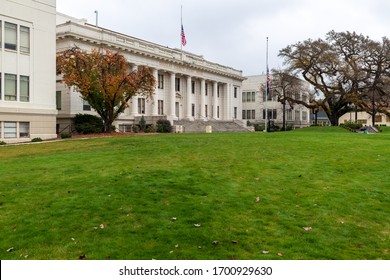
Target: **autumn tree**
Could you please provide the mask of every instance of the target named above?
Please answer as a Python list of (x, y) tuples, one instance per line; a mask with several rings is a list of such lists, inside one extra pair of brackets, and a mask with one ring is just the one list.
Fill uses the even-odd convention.
[[(339, 118), (350, 110), (349, 104), (353, 103), (358, 106), (363, 107), (360, 103), (363, 99), (364, 93), (378, 89), (380, 82), (384, 76), (388, 75), (385, 69), (390, 58), (387, 51), (381, 50), (384, 45), (373, 41), (367, 37), (355, 33), (330, 31), (327, 35), (325, 40), (320, 39), (314, 40), (311, 39), (288, 46), (280, 51), (279, 56), (283, 57), (290, 70), (299, 72), (306, 81), (307, 81), (322, 94), (322, 98), (315, 100), (318, 106), (322, 108), (326, 113), (332, 125), (338, 125)], [(380, 63), (373, 58), (374, 54), (383, 51), (383, 59)]]
[(73, 86), (81, 95), (82, 99), (88, 102), (93, 109), (97, 112), (104, 122), (104, 131), (109, 133), (112, 129), (112, 125), (116, 118), (129, 106), (129, 102), (132, 97), (136, 95), (141, 95), (150, 96), (154, 91), (156, 82), (151, 70), (145, 66), (139, 66), (137, 70), (131, 72), (129, 64), (125, 58), (120, 53), (107, 50), (94, 50), (88, 52), (77, 47), (63, 51), (57, 55), (57, 74), (62, 76), (64, 83), (69, 87)]

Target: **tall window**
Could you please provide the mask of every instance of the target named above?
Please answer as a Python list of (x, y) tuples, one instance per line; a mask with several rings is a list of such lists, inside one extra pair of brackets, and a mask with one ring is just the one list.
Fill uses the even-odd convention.
[(164, 75), (160, 74), (158, 74), (158, 89), (164, 89)]
[(28, 122), (20, 122), (19, 125), (19, 137), (22, 138), (28, 138), (30, 134), (30, 123)]
[(158, 100), (158, 115), (164, 115), (164, 101), (162, 100)]
[(2, 21), (0, 21), (0, 50), (2, 47)]
[(17, 50), (17, 26), (18, 25), (6, 22), (5, 23), (4, 29), (5, 31), (4, 37), (5, 41), (5, 48), (8, 49), (13, 50)]
[(5, 88), (4, 86), (5, 92), (5, 100), (14, 101), (16, 101), (17, 97), (17, 76), (12, 74), (5, 74)]
[(238, 90), (238, 88), (236, 87), (234, 87), (234, 98), (237, 98)]
[(246, 101), (246, 94), (248, 93), (244, 92), (242, 94), (242, 102), (245, 103)]
[(236, 107), (234, 107), (234, 119), (237, 119), (237, 112), (238, 108)]
[(251, 93), (252, 96), (252, 100), (250, 101), (255, 102), (256, 98), (256, 93), (254, 92)]
[(62, 98), (61, 91), (56, 91), (56, 108), (57, 110), (61, 110), (62, 108)]
[(208, 96), (208, 85), (206, 82), (205, 87), (205, 96)]
[(30, 30), (28, 27), (20, 26), (20, 51), (22, 52), (29, 53), (30, 51)]
[(17, 138), (17, 123), (15, 122), (4, 122), (4, 138)]
[(138, 98), (138, 114), (145, 114), (145, 98)]
[(25, 102), (29, 102), (30, 93), (29, 86), (29, 77), (27, 76), (20, 76), (20, 101)]
[(192, 104), (192, 117), (195, 117), (195, 104)]
[(175, 78), (175, 90), (176, 92), (180, 92), (180, 81), (181, 83), (180, 78)]
[(208, 105), (205, 105), (205, 116), (207, 119), (208, 115)]
[(192, 81), (191, 84), (192, 90), (192, 94), (195, 94), (195, 84), (196, 86), (195, 81)]
[[(2, 98), (2, 89), (1, 91), (2, 87), (2, 74), (0, 71), (0, 101)], [(0, 37), (1, 39), (1, 34)]]

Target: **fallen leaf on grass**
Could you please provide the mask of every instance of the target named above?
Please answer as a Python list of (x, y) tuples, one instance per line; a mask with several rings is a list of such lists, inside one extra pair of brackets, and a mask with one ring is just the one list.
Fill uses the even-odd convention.
[(256, 203), (259, 203), (261, 201), (260, 197), (257, 197), (256, 199)]
[(202, 225), (198, 224), (194, 224), (194, 226), (198, 228), (199, 227)]
[(218, 240), (216, 240), (212, 241), (213, 246), (214, 245), (217, 245), (218, 244)]
[(237, 240), (233, 240), (232, 243), (234, 244), (238, 244), (238, 241)]
[(302, 228), (306, 231), (311, 231), (312, 229), (312, 227), (304, 227)]
[(282, 257), (283, 255), (280, 251), (278, 254), (279, 257)]
[(12, 247), (6, 250), (7, 252), (11, 252), (15, 249)]
[(102, 224), (98, 227), (100, 227), (100, 229), (104, 229), (105, 228), (104, 224)]
[(269, 254), (269, 251), (264, 251), (266, 250), (262, 251), (263, 254)]
[(172, 217), (171, 220), (172, 221), (176, 221), (178, 219), (176, 217)]

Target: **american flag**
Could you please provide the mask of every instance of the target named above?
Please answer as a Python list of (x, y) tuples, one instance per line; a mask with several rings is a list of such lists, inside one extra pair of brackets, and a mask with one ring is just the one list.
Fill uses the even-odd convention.
[(184, 31), (183, 25), (181, 25), (181, 40), (182, 46), (186, 46), (187, 43)]
[(270, 92), (270, 79), (269, 68), (267, 64), (267, 68), (266, 81), (266, 96), (268, 96)]

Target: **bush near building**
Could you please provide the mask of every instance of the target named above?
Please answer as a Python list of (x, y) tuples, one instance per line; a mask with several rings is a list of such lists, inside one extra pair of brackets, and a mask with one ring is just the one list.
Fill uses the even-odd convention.
[(102, 133), (104, 129), (104, 125), (102, 119), (99, 117), (91, 115), (85, 114), (77, 114), (74, 119), (75, 127), (77, 132), (81, 134)]

